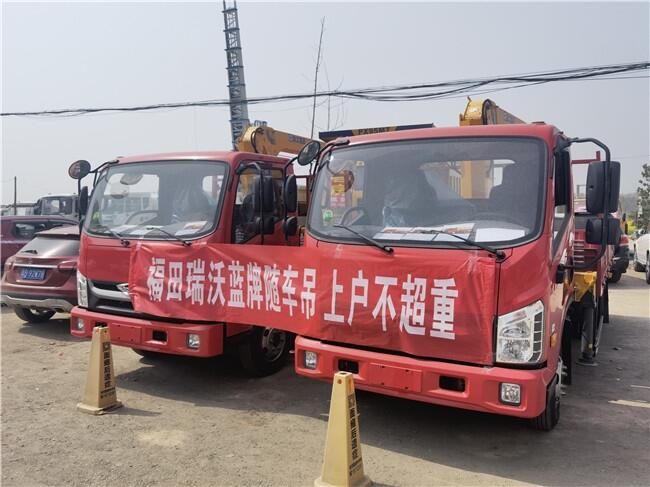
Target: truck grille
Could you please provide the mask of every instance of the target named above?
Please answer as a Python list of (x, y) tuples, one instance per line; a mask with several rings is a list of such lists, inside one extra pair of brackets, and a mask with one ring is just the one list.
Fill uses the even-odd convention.
[(124, 283), (119, 283), (103, 281), (88, 281), (89, 287), (88, 291), (89, 297), (89, 309), (96, 311), (105, 312), (111, 314), (120, 314), (130, 316), (139, 316), (134, 310), (129, 296), (117, 288)]

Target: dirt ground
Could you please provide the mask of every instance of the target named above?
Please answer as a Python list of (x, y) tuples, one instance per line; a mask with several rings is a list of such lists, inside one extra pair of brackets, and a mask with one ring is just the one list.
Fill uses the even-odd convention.
[[(70, 337), (66, 315), (44, 324), (26, 325), (4, 307), (1, 326), (2, 406), (2, 486), (68, 485), (72, 486), (185, 485), (312, 485), (321, 468), (331, 385), (295, 376), (290, 363), (279, 374), (263, 379), (248, 379), (233, 360), (223, 359), (202, 361), (175, 357), (153, 360), (143, 359), (127, 348), (113, 347), (119, 397), (125, 406), (113, 414), (95, 417), (78, 413), (75, 408), (83, 391), (90, 343)], [(361, 392), (357, 394), (366, 473), (379, 485), (646, 485), (650, 484), (650, 287), (643, 282), (641, 274), (630, 271), (610, 290), (612, 323), (606, 326), (597, 368), (577, 368), (578, 377), (563, 398), (560, 424), (551, 434), (532, 431), (522, 420), (428, 405)]]

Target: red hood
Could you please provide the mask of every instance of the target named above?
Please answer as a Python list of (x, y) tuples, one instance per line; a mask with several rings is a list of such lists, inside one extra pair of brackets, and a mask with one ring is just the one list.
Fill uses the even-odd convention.
[[(390, 255), (368, 246), (320, 244), (318, 248), (216, 244), (212, 245), (193, 245), (187, 248), (167, 243), (142, 243), (132, 247), (129, 286), (135, 310), (153, 315), (197, 320), (272, 326), (312, 338), (376, 349), (396, 351), (416, 356), (481, 364), (492, 364), (492, 339), (497, 279), (497, 266), (493, 257), (480, 250), (396, 248)], [(244, 305), (237, 306), (240, 296)]]

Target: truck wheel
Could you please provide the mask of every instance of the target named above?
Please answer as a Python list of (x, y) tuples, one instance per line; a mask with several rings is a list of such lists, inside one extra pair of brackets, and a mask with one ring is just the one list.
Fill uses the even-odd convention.
[(645, 270), (645, 266), (641, 264), (638, 260), (636, 252), (636, 249), (633, 257), (634, 265), (634, 270), (637, 272), (644, 272)]
[(55, 313), (55, 311), (42, 309), (44, 310), (35, 309), (33, 310), (29, 308), (21, 307), (15, 307), (14, 310), (15, 313), (18, 317), (27, 322), (32, 323), (47, 322)]
[(613, 271), (611, 276), (608, 280), (608, 282), (615, 283), (619, 282), (621, 278), (622, 274), (620, 271)]
[(291, 341), (289, 333), (273, 328), (253, 327), (248, 339), (243, 342), (239, 348), (239, 359), (245, 371), (252, 375), (260, 377), (270, 375), (278, 371), (284, 366), (291, 347)]
[(550, 431), (558, 424), (560, 416), (560, 400), (561, 394), (557, 376), (556, 374), (553, 380), (547, 389), (546, 400), (546, 408), (538, 417), (531, 419), (531, 425), (534, 429), (542, 431)]

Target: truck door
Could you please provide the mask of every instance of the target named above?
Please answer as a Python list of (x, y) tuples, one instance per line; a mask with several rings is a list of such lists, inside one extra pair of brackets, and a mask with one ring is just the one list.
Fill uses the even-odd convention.
[(571, 252), (573, 237), (573, 207), (570, 154), (566, 149), (555, 154), (553, 168), (553, 214), (550, 275), (552, 280), (549, 315), (549, 325), (552, 331), (560, 331), (564, 318), (564, 314), (571, 291), (571, 272), (563, 269), (570, 264)]

